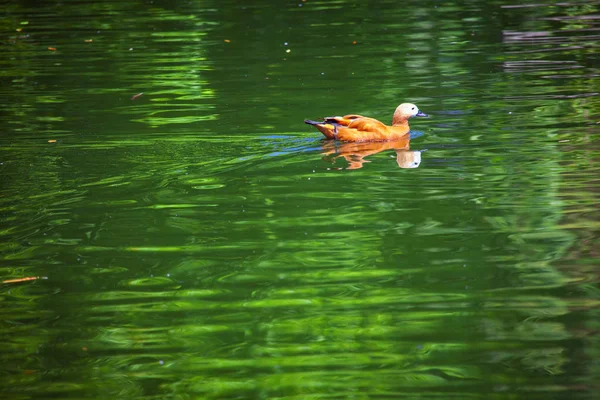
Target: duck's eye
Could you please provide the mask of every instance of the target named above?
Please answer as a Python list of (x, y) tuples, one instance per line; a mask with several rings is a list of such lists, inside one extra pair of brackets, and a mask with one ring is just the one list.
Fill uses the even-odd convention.
[(415, 107), (413, 107), (410, 109), (414, 111), (415, 109)]

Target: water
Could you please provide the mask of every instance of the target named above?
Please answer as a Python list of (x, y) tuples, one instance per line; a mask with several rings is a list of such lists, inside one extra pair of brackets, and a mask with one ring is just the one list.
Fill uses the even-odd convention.
[[(225, 398), (592, 399), (598, 388), (598, 134), (600, 130), (598, 3), (523, 4), (504, 2), (377, 2), (314, 1), (237, 3), (229, 1), (181, 2), (27, 2), (2, 2), (1, 112), (0, 155), (0, 325), (1, 395), (8, 399), (82, 398), (165, 399)], [(397, 104), (411, 100), (432, 117), (412, 120), (410, 143), (352, 145), (327, 142), (302, 120), (347, 113), (370, 115), (388, 123)]]

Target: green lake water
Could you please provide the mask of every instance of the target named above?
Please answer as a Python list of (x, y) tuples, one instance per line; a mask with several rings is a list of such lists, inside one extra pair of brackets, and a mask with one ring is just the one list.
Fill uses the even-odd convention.
[[(599, 239), (600, 201), (600, 2), (437, 1), (141, 1), (2, 1), (0, 21), (0, 345), (0, 399), (496, 399), (594, 399), (600, 390)], [(302, 120), (354, 113), (371, 116), (389, 124), (396, 105), (409, 100), (431, 117), (411, 119), (411, 146), (353, 146), (328, 141)]]

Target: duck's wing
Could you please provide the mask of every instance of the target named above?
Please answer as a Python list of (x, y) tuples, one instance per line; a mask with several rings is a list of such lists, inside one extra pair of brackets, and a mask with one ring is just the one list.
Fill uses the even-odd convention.
[(345, 115), (341, 117), (339, 116), (331, 117), (327, 117), (323, 120), (327, 123), (330, 123), (339, 125), (343, 126), (347, 126), (353, 121), (356, 119), (361, 118), (365, 118), (360, 115), (355, 114), (351, 114), (349, 115)]
[(344, 119), (353, 120), (359, 118), (366, 118), (362, 116), (357, 114), (348, 114), (350, 115), (346, 115), (343, 117)]
[(313, 125), (329, 139), (333, 139), (351, 142), (378, 141), (391, 140), (389, 129), (385, 124), (375, 119), (354, 114), (350, 114), (342, 117), (338, 116), (332, 117), (326, 117), (323, 122), (319, 122), (306, 120), (305, 123)]
[(390, 140), (390, 135), (389, 128), (381, 122), (375, 119), (366, 117), (362, 117), (358, 118), (352, 119), (348, 125), (337, 129), (338, 133), (335, 139), (352, 142), (377, 141)]
[(357, 130), (358, 131), (371, 134), (385, 134), (388, 130), (387, 126), (381, 122), (373, 118), (365, 117), (360, 117), (351, 120), (351, 121), (347, 126), (348, 128)]

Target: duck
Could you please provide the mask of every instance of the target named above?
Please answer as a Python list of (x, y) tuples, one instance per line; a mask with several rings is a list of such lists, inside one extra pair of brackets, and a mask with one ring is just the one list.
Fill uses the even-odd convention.
[(305, 120), (304, 122), (315, 127), (328, 139), (337, 140), (347, 142), (378, 142), (399, 140), (409, 133), (410, 129), (408, 119), (412, 117), (428, 117), (428, 115), (419, 110), (415, 104), (409, 103), (402, 103), (396, 109), (393, 115), (392, 121), (392, 125), (388, 126), (376, 119), (355, 114), (344, 115), (343, 117), (327, 117), (322, 121)]

